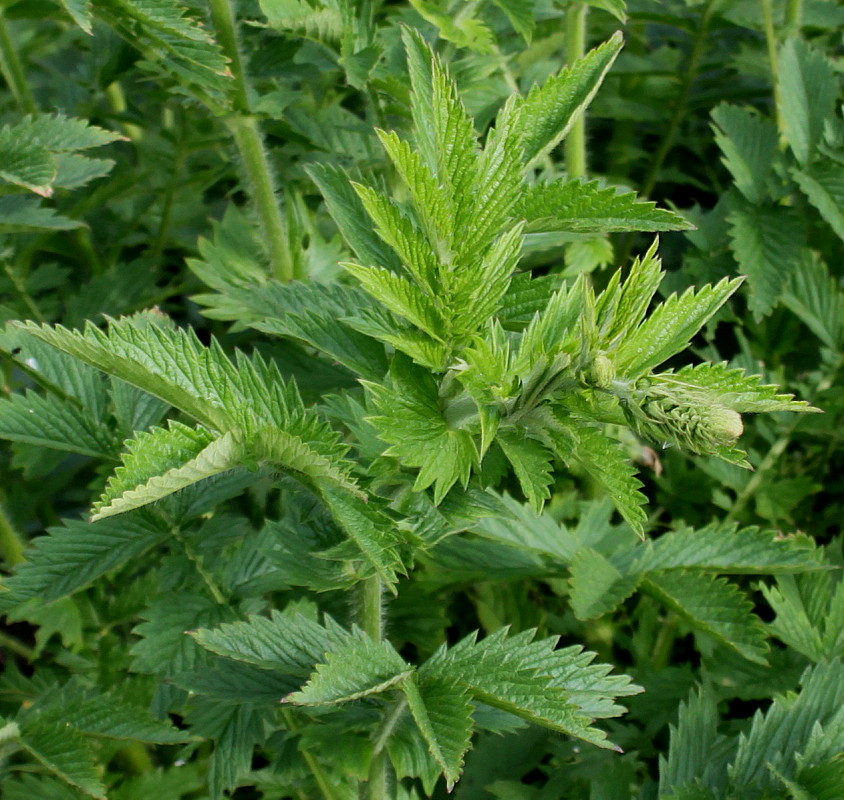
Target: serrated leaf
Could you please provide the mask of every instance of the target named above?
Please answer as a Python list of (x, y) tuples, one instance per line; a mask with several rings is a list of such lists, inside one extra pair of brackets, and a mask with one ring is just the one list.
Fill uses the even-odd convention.
[(539, 442), (516, 430), (510, 429), (499, 429), (495, 439), (503, 451), (514, 470), (522, 490), (536, 513), (540, 512), (546, 500), (550, 498), (549, 486), (553, 483), (552, 468), (553, 454)]
[(799, 162), (804, 166), (811, 161), (816, 147), (822, 137), (825, 121), (833, 114), (837, 102), (840, 98), (840, 84), (834, 66), (825, 56), (799, 37), (792, 37), (782, 46), (779, 56), (777, 77), (780, 88), (778, 98), (785, 136)]
[(15, 128), (4, 126), (0, 131), (0, 179), (29, 190), (44, 197), (50, 197), (53, 193), (52, 184), (57, 172), (57, 163), (52, 153), (36, 139)]
[(4, 234), (13, 233), (27, 233), (44, 231), (69, 230), (82, 227), (84, 223), (58, 214), (54, 209), (43, 206), (37, 198), (13, 195), (0, 198), (0, 233)]
[(161, 542), (170, 535), (169, 529), (153, 518), (137, 513), (123, 517), (119, 520), (93, 524), (80, 521), (66, 521), (63, 527), (50, 528), (47, 536), (36, 537), (26, 559), (18, 568), (13, 576), (4, 579), (3, 586), (10, 591), (0, 594), (0, 608), (7, 609), (35, 596), (47, 603), (69, 595), (113, 569), (141, 556), (144, 552)]
[(95, 418), (75, 402), (53, 396), (45, 397), (28, 390), (24, 395), (14, 394), (0, 401), (0, 438), (68, 451), (110, 460), (114, 457), (115, 442), (111, 431), (103, 425), (103, 418)]
[(445, 332), (443, 319), (431, 299), (424, 294), (409, 281), (400, 276), (378, 267), (367, 267), (346, 262), (341, 265), (359, 280), (367, 292), (382, 303), (394, 313), (404, 318), (434, 338), (441, 341)]
[(36, 720), (21, 726), (19, 741), (28, 752), (52, 772), (89, 795), (100, 800), (105, 800), (105, 787), (98, 776), (92, 752), (81, 733), (73, 728), (57, 723), (44, 723)]
[(803, 170), (793, 169), (791, 173), (801, 190), (835, 232), (840, 239), (844, 240), (844, 190), (844, 165), (829, 160), (825, 160), (808, 165)]
[(348, 642), (329, 651), (322, 662), (317, 664), (307, 683), (298, 691), (288, 696), (285, 701), (300, 705), (321, 705), (347, 702), (381, 693), (395, 687), (411, 674), (413, 668), (404, 661), (388, 641), (376, 642), (358, 630)]
[(500, 8), (507, 17), (516, 32), (524, 39), (526, 43), (530, 44), (536, 22), (535, 13), (536, 0), (493, 0), (494, 4)]
[(645, 552), (636, 561), (636, 570), (651, 570), (692, 568), (727, 574), (772, 574), (824, 569), (824, 565), (816, 548), (806, 539), (795, 537), (784, 537), (776, 531), (766, 531), (753, 527), (739, 528), (735, 525), (713, 525), (693, 531), (676, 531), (666, 533), (657, 540), (644, 543)]
[(397, 549), (402, 540), (399, 531), (389, 519), (361, 498), (341, 489), (325, 486), (320, 489), (320, 494), (335, 520), (350, 538), (367, 561), (391, 591), (395, 592), (395, 585), (397, 581), (397, 571), (402, 569), (402, 563)]
[(335, 625), (323, 625), (305, 616), (292, 606), (282, 612), (272, 610), (269, 617), (251, 616), (248, 621), (225, 623), (213, 629), (201, 629), (190, 633), (196, 642), (203, 647), (224, 657), (281, 673), (305, 677), (324, 659), (325, 653), (343, 646), (350, 635)]
[(437, 386), (431, 375), (404, 359), (394, 358), (390, 370), (390, 383), (386, 386), (365, 383), (379, 414), (369, 418), (378, 431), (378, 435), (390, 445), (385, 454), (397, 456), (405, 466), (420, 469), (414, 489), (420, 491), (434, 484), (435, 503), (438, 503), (458, 480), (465, 486), (478, 456), (474, 442), (468, 431), (449, 426), (440, 408)]
[(649, 573), (642, 583), (642, 589), (658, 598), (695, 628), (709, 635), (751, 661), (761, 664), (767, 663), (765, 657), (768, 650), (761, 622), (752, 612), (752, 604), (737, 586), (713, 575), (690, 570), (671, 570)]
[(623, 574), (602, 554), (591, 548), (582, 548), (577, 552), (570, 566), (571, 576), (569, 581), (571, 606), (576, 618), (585, 621), (596, 619), (614, 610), (621, 602), (632, 594), (639, 584), (640, 576), (634, 571), (629, 574)]
[(670, 725), (670, 744), (667, 757), (660, 756), (659, 797), (674, 797), (676, 791), (693, 783), (697, 779), (711, 785), (719, 770), (726, 755), (726, 748), (730, 743), (728, 738), (718, 733), (718, 719), (717, 704), (711, 692), (705, 689), (699, 689), (691, 694), (687, 700), (680, 704), (677, 724)]
[(191, 741), (192, 737), (174, 727), (171, 722), (157, 719), (145, 708), (128, 703), (114, 693), (101, 693), (95, 690), (81, 690), (71, 685), (56, 692), (47, 694), (38, 700), (39, 709), (38, 714), (39, 724), (44, 721), (67, 727), (71, 727), (87, 735), (112, 739), (140, 741), (155, 744), (177, 744)]
[(620, 192), (614, 187), (602, 186), (601, 181), (561, 180), (552, 183), (535, 185), (524, 193), (517, 212), (526, 219), (528, 231), (566, 231), (576, 233), (602, 233), (639, 231), (654, 232), (670, 230), (688, 230), (694, 226), (675, 212), (657, 208), (654, 202), (638, 200), (635, 192)]
[(732, 175), (736, 186), (748, 201), (758, 204), (764, 201), (767, 195), (767, 182), (772, 173), (772, 167), (777, 153), (778, 133), (773, 123), (746, 109), (722, 103), (712, 111), (712, 118), (717, 126), (714, 130), (715, 140), (722, 152), (722, 161)]
[(165, 68), (174, 73), (186, 83), (194, 83), (211, 90), (226, 91), (231, 76), (226, 59), (221, 48), (199, 22), (186, 15), (186, 9), (179, 5), (159, 0), (108, 0), (97, 5), (110, 23), (136, 46), (148, 53)]
[(133, 656), (132, 669), (139, 672), (169, 676), (181, 672), (193, 670), (211, 659), (210, 655), (199, 647), (185, 632), (203, 626), (211, 626), (234, 619), (235, 613), (229, 606), (218, 604), (206, 596), (190, 593), (170, 593), (164, 598), (155, 600), (141, 615), (144, 621), (134, 627), (133, 633), (142, 638), (131, 646), (131, 652)]
[(665, 385), (701, 389), (718, 402), (740, 413), (752, 413), (786, 411), (810, 411), (814, 410), (804, 401), (793, 400), (793, 395), (779, 393), (777, 385), (762, 384), (762, 375), (747, 375), (743, 369), (729, 367), (725, 361), (721, 363), (705, 363), (683, 367), (680, 371), (655, 374), (653, 379)]
[(84, 119), (65, 116), (61, 114), (39, 114), (35, 116), (27, 116), (16, 128), (34, 138), (45, 147), (54, 152), (69, 152), (103, 146), (126, 138), (122, 134), (93, 125)]
[(740, 793), (752, 787), (757, 791), (773, 784), (767, 765), (781, 763), (787, 758), (790, 762), (792, 754), (804, 751), (816, 726), (823, 726), (840, 712), (844, 698), (844, 671), (840, 660), (836, 659), (809, 668), (802, 674), (800, 692), (778, 695), (764, 714), (760, 711), (756, 712), (749, 730), (740, 736), (735, 759), (729, 769), (730, 784)]
[(642, 507), (646, 502), (646, 497), (639, 491), (642, 484), (636, 477), (636, 470), (618, 443), (608, 437), (596, 428), (587, 425), (578, 428), (576, 434), (578, 441), (574, 454), (563, 460), (573, 460), (580, 464), (597, 483), (604, 487), (616, 507), (625, 520), (638, 535), (642, 536), (647, 515)]
[(820, 259), (807, 259), (799, 270), (793, 274), (790, 284), (783, 295), (783, 303), (804, 322), (817, 337), (827, 346), (834, 350), (840, 349), (844, 343), (844, 294), (841, 290), (837, 279), (831, 276), (826, 265)]
[(523, 151), (524, 159), (529, 162), (555, 146), (566, 134), (576, 119), (591, 101), (622, 47), (623, 40), (620, 32), (613, 35), (607, 42), (592, 50), (584, 57), (547, 80), (541, 87), (535, 86), (524, 99), (514, 105), (512, 111), (512, 130)]
[[(629, 686), (629, 678), (608, 679), (605, 692), (603, 683), (607, 669), (588, 667), (593, 654), (583, 654), (578, 647), (555, 652), (557, 637), (533, 642), (534, 631), (528, 631), (508, 638), (506, 628), (477, 643), (474, 633), (447, 651), (443, 646), (420, 670), (421, 678), (436, 677), (464, 684), (475, 698), (528, 720), (582, 739), (603, 748), (613, 748), (603, 732), (591, 727), (589, 712), (581, 709), (581, 704), (602, 706), (601, 699), (607, 694), (635, 693), (639, 688)], [(580, 692), (580, 702), (574, 699)]]
[(741, 273), (747, 276), (750, 290), (748, 305), (751, 311), (758, 317), (769, 313), (776, 303), (792, 275), (799, 270), (802, 262), (803, 229), (793, 209), (778, 207), (738, 204), (728, 218), (730, 229), (730, 246)]
[(401, 685), (414, 720), (429, 748), (429, 752), (440, 767), (446, 780), (447, 790), (451, 790), (460, 777), (464, 761), (464, 757), (470, 746), (473, 727), (473, 708), (468, 691), (456, 683), (434, 678), (420, 681), (414, 672)]
[(707, 285), (698, 290), (690, 289), (681, 295), (673, 294), (653, 311), (643, 323), (620, 343), (612, 358), (618, 372), (626, 377), (633, 378), (643, 375), (672, 356), (688, 347), (692, 338), (731, 296), (741, 283), (740, 279), (731, 280), (726, 278), (714, 285)]
[(372, 226), (366, 223), (365, 209), (347, 174), (339, 168), (324, 164), (315, 164), (308, 167), (307, 172), (322, 194), (330, 213), (342, 235), (363, 263), (374, 264), (394, 270), (399, 270), (401, 265), (393, 252), (372, 229)]
[(60, 0), (61, 4), (79, 27), (86, 33), (92, 34), (92, 13), (90, 0)]

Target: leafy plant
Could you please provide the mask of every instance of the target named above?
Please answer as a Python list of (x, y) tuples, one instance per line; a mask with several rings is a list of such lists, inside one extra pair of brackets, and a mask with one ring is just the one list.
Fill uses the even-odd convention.
[[(771, 247), (760, 216), (771, 216), (774, 240), (805, 207), (782, 201), (800, 189), (836, 232), (834, 209), (805, 177), (834, 192), (834, 169), (821, 160), (834, 150), (839, 120), (831, 105), (802, 107), (785, 65), (777, 88), (790, 154), (761, 116), (726, 104), (714, 112), (716, 141), (737, 186), (711, 213), (669, 211), (606, 179), (586, 179), (585, 111), (606, 79), (610, 107), (620, 33), (585, 54), (586, 5), (495, 3), (358, 8), (346, 3), (210, 3), (207, 7), (99, 0), (43, 12), (72, 38), (95, 33), (131, 62), (106, 91), (134, 148), (170, 143), (177, 178), (168, 180), (158, 223), (121, 239), (107, 268), (93, 270), (90, 302), (63, 302), (49, 282), (21, 281), (20, 264), (48, 271), (50, 239), (31, 243), (20, 226), (8, 254), (17, 297), (2, 344), (12, 381), (27, 388), (0, 401), (0, 435), (14, 443), (15, 462), (51, 483), (36, 490), (59, 500), (48, 531), (23, 552), (12, 519), (0, 519), (4, 554), (18, 566), (3, 582), (0, 606), (11, 625), (3, 641), (28, 667), (21, 672), (9, 658), (0, 681), (0, 781), (5, 797), (224, 797), (460, 797), (835, 797), (840, 788), (840, 553), (802, 534), (760, 528), (746, 513), (770, 413), (817, 411), (778, 389), (748, 355), (763, 335), (741, 325), (744, 296), (756, 318), (783, 302), (834, 354), (840, 347), (834, 307), (840, 294), (821, 258), (804, 250), (792, 281), (776, 276), (771, 262), (745, 267), (739, 240)], [(15, 50), (2, 63), (20, 113), (0, 137), (8, 200), (53, 215), (50, 198), (116, 170), (130, 183), (139, 173), (77, 152), (122, 138), (63, 115), (41, 115)], [(116, 294), (137, 240), (145, 263), (169, 254), (190, 268), (158, 289), (169, 313), (148, 306), (149, 288)], [(659, 182), (690, 99), (696, 63), (642, 187), (647, 196)], [(822, 79), (824, 97), (834, 96), (832, 67), (806, 44), (790, 39), (780, 61)], [(687, 230), (686, 273), (663, 274), (654, 233)], [(629, 15), (635, 46), (651, 10), (596, 2), (590, 16), (606, 28)], [(154, 101), (132, 83), (140, 77), (174, 108), (160, 129), (125, 106), (126, 88), (141, 109)], [(633, 245), (635, 233), (652, 239), (630, 264), (605, 276), (599, 268)], [(209, 201), (217, 218), (194, 246), (178, 219), (195, 220)], [(567, 68), (550, 68), (560, 18), (568, 20)], [(192, 158), (207, 194), (198, 202), (178, 185)], [(717, 9), (705, 2), (692, 60), (699, 60)], [(726, 521), (713, 521), (707, 495), (731, 508), (721, 486), (739, 489)], [(207, 329), (179, 295), (198, 286)], [(739, 355), (722, 346), (723, 320), (736, 332)], [(801, 413), (782, 424), (810, 429), (819, 416)], [(732, 711), (740, 702), (763, 705), (746, 721)], [(687, 25), (688, 15), (671, 7), (660, 21)], [(53, 217), (81, 229), (79, 212)], [(565, 171), (553, 157), (565, 139)], [(668, 234), (672, 263), (680, 234)], [(690, 289), (686, 274), (711, 282)]]

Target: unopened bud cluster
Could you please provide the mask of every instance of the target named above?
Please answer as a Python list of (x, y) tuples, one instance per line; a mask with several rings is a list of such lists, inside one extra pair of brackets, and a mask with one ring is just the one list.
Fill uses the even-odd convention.
[(722, 448), (734, 446), (744, 430), (740, 414), (725, 405), (702, 398), (696, 403), (683, 403), (674, 398), (664, 397), (645, 402), (641, 410), (645, 416), (643, 431), (656, 439), (667, 440), (690, 452), (702, 455), (716, 455)]

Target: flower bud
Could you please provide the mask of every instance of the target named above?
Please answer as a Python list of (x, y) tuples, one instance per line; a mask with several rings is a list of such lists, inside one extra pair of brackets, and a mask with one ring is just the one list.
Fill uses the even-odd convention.
[(609, 388), (616, 376), (616, 371), (613, 363), (604, 353), (599, 353), (595, 357), (587, 374), (587, 379), (590, 384), (600, 388)]

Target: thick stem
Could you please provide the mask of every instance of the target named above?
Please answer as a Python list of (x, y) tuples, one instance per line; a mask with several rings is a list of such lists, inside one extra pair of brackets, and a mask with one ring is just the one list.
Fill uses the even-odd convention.
[[(584, 3), (577, 2), (570, 5), (566, 13), (566, 62), (569, 67), (584, 56), (586, 44), (586, 21), (588, 6)], [(565, 158), (566, 170), (569, 178), (577, 178), (586, 175), (586, 168), (585, 109), (579, 116), (570, 129), (565, 141)]]
[(293, 280), (294, 276), (293, 260), (290, 253), (286, 225), (277, 201), (275, 182), (257, 121), (251, 114), (248, 84), (238, 45), (234, 14), (230, 0), (210, 0), (211, 14), (220, 44), (229, 61), (234, 83), (231, 99), (231, 109), (234, 113), (227, 121), (242, 159), (252, 197), (256, 205), (272, 268), (277, 278), (285, 282)]
[(22, 65), (9, 33), (3, 13), (0, 8), (0, 68), (6, 81), (20, 108), (24, 113), (33, 114), (37, 112), (37, 106), (23, 70)]

